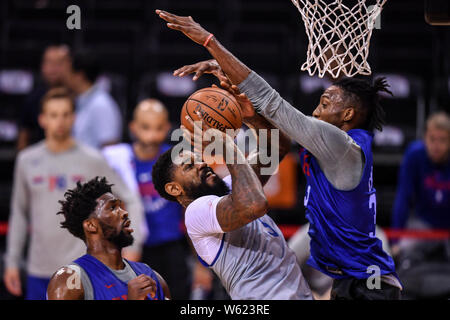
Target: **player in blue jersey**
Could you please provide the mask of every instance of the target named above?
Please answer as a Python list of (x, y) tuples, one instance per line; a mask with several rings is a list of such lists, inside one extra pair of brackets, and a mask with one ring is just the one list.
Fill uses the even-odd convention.
[[(178, 203), (170, 202), (159, 196), (153, 185), (151, 173), (158, 156), (171, 147), (164, 142), (170, 129), (169, 114), (165, 106), (159, 101), (155, 99), (146, 99), (138, 103), (133, 113), (133, 118), (129, 126), (131, 132), (135, 139), (133, 143), (122, 143), (105, 147), (102, 152), (109, 164), (119, 175), (131, 190), (140, 195), (145, 213), (145, 227), (148, 231), (142, 250), (142, 258), (134, 261), (141, 261), (156, 269), (161, 271), (171, 290), (172, 297), (176, 300), (182, 300), (189, 299), (191, 286), (191, 277), (188, 262), (190, 252), (184, 229), (183, 218), (183, 208)], [(198, 272), (199, 267), (204, 269), (198, 262), (193, 269)], [(194, 279), (192, 286), (196, 284)]]
[(70, 264), (61, 268), (55, 273), (50, 281), (47, 291), (47, 299), (52, 300), (163, 300), (170, 297), (170, 293), (166, 283), (163, 278), (146, 264), (129, 261), (122, 258), (121, 252), (123, 248), (133, 244), (131, 222), (128, 218), (128, 213), (123, 207), (123, 202), (111, 193), (111, 185), (107, 183), (106, 179), (97, 177), (84, 184), (77, 183), (77, 187), (65, 193), (65, 200), (60, 201), (62, 207), (59, 213), (65, 217), (65, 221), (61, 222), (61, 227), (67, 229), (73, 235), (83, 240), (87, 247), (87, 253)]
[(326, 89), (312, 117), (308, 117), (288, 103), (257, 74), (246, 66), (221, 45), (213, 35), (204, 29), (190, 17), (180, 17), (164, 11), (156, 10), (157, 14), (168, 23), (168, 27), (182, 32), (193, 41), (204, 46), (215, 59), (184, 67), (175, 71), (173, 75), (182, 76), (195, 72), (194, 81), (204, 73), (213, 73), (223, 82), (233, 84), (250, 99), (256, 111), (305, 148), (302, 157), (302, 164), (308, 183), (305, 196), (306, 216), (310, 223), (311, 253), (309, 264), (335, 279), (331, 294), (332, 299), (399, 299), (402, 287), (395, 272), (395, 266), (391, 257), (383, 251), (381, 241), (375, 236), (376, 196), (373, 184), (372, 157), (371, 147), (373, 136), (372, 130), (382, 128), (384, 113), (379, 103), (379, 92), (390, 93), (384, 80), (379, 78), (374, 84), (361, 80), (353, 79), (343, 79)]
[[(210, 138), (214, 137), (214, 142), (223, 143), (221, 148), (215, 149), (215, 155), (224, 157), (230, 175), (220, 179), (204, 161), (196, 161), (196, 155), (189, 150), (179, 150), (177, 145), (162, 154), (153, 167), (152, 176), (155, 187), (160, 195), (170, 201), (177, 202), (185, 207), (185, 227), (200, 260), (203, 265), (212, 269), (221, 281), (232, 300), (312, 300), (312, 294), (302, 274), (294, 253), (287, 245), (282, 233), (271, 218), (267, 215), (268, 203), (263, 191), (264, 184), (268, 181), (276, 166), (263, 160), (265, 150), (277, 155), (274, 165), (290, 150), (290, 141), (284, 134), (278, 139), (273, 139), (271, 130), (267, 132), (268, 145), (260, 144), (258, 148), (251, 151), (246, 158), (230, 136), (216, 129), (208, 129), (205, 134), (204, 147), (209, 146)], [(260, 138), (261, 129), (273, 128), (263, 116), (255, 115), (252, 106), (248, 112), (249, 101), (243, 98), (240, 103), (243, 119), (254, 131), (256, 140)], [(272, 139), (279, 143), (272, 145)]]
[[(426, 128), (423, 141), (414, 141), (407, 147), (399, 172), (396, 199), (393, 209), (392, 222), (392, 228), (404, 228), (408, 226), (421, 228), (450, 229), (450, 116), (443, 111), (432, 115), (427, 119)], [(414, 218), (408, 221), (411, 207), (415, 213)]]

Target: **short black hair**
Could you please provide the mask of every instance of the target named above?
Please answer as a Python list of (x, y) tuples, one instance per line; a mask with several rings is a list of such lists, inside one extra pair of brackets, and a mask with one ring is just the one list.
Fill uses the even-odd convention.
[(67, 229), (70, 233), (84, 241), (85, 237), (83, 226), (83, 221), (87, 219), (94, 211), (97, 205), (97, 199), (104, 194), (110, 192), (113, 185), (108, 183), (105, 177), (100, 178), (98, 176), (83, 184), (78, 181), (75, 188), (65, 192), (64, 196), (65, 200), (60, 200), (61, 210), (56, 214), (63, 214), (65, 218), (65, 221), (61, 222), (61, 227)]
[(174, 163), (172, 162), (171, 155), (173, 148), (173, 147), (166, 151), (162, 154), (160, 156), (155, 164), (152, 169), (152, 180), (155, 188), (160, 195), (162, 197), (170, 201), (177, 201), (176, 198), (169, 194), (165, 190), (165, 185), (173, 180), (173, 175)]
[(82, 49), (75, 52), (72, 56), (72, 67), (73, 71), (78, 72), (84, 72), (85, 76), (90, 82), (94, 83), (99, 75), (101, 70), (98, 58), (96, 54), (90, 50), (86, 49)]
[(376, 129), (382, 131), (382, 127), (385, 123), (385, 113), (380, 103), (380, 92), (384, 92), (393, 95), (389, 89), (389, 85), (384, 77), (376, 78), (373, 83), (363, 79), (353, 78), (347, 78), (345, 77), (333, 83), (333, 85), (340, 87), (349, 98), (357, 101), (362, 110), (365, 114), (365, 119), (361, 128), (371, 131)]

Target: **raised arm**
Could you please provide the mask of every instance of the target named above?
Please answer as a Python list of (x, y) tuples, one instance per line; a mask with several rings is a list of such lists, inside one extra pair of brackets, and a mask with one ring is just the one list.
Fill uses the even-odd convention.
[[(216, 73), (213, 68), (212, 72), (220, 81), (221, 86), (233, 94), (240, 106), (243, 118), (243, 122), (249, 127), (257, 142), (257, 149), (251, 150), (247, 158), (248, 161), (258, 177), (263, 187), (269, 179), (276, 171), (280, 162), (290, 150), (291, 144), (291, 140), (280, 130), (271, 123), (263, 116), (255, 112), (254, 106), (245, 94), (241, 93), (237, 86), (231, 84), (228, 79), (224, 76), (220, 66), (216, 65)], [(265, 135), (266, 143), (262, 143), (260, 135)], [(213, 63), (216, 61), (212, 60), (207, 62)], [(197, 72), (195, 76), (199, 76)], [(268, 156), (270, 153), (270, 159)]]
[[(290, 151), (291, 143), (290, 139), (280, 130), (279, 130), (268, 121), (261, 115), (255, 114), (253, 117), (245, 119), (244, 121), (256, 137), (257, 141), (258, 149), (251, 151), (247, 158), (248, 161), (261, 182), (262, 186), (264, 186), (275, 171), (277, 169), (278, 165), (289, 151)], [(267, 145), (265, 146), (260, 143), (259, 144), (261, 131), (262, 129), (267, 131)], [(263, 155), (271, 154), (271, 161), (276, 160), (277, 164), (275, 167), (272, 163), (263, 163), (261, 159)], [(272, 136), (273, 132), (272, 129), (278, 130), (278, 139), (272, 140)], [(267, 172), (262, 171), (263, 168), (272, 169)], [(273, 158), (275, 154), (276, 159)]]
[[(244, 64), (235, 57), (215, 39), (214, 35), (205, 46), (211, 54), (217, 61), (223, 70), (223, 71), (229, 78), (233, 84), (239, 84), (250, 74), (251, 70)], [(210, 35), (210, 33), (204, 29), (190, 17), (181, 17), (162, 10), (155, 10), (159, 17), (168, 22), (167, 25), (169, 28), (183, 32), (185, 35), (198, 44), (204, 45)]]
[(223, 139), (225, 146), (225, 150), (232, 151), (228, 154), (233, 154), (233, 161), (227, 161), (227, 166), (231, 175), (232, 183), (232, 190), (230, 194), (222, 198), (217, 204), (216, 213), (217, 219), (221, 228), (224, 232), (228, 232), (238, 229), (252, 221), (264, 216), (268, 210), (268, 202), (264, 194), (262, 185), (258, 177), (234, 142), (232, 138), (216, 129), (212, 129), (206, 132), (212, 132), (216, 134), (216, 137)]
[[(347, 133), (330, 124), (305, 115), (287, 102), (272, 88), (265, 81), (222, 46), (217, 39), (204, 29), (190, 17), (180, 17), (164, 11), (159, 10), (155, 12), (163, 19), (168, 22), (167, 26), (172, 29), (180, 31), (195, 42), (199, 44), (204, 45), (217, 62), (230, 81), (239, 87), (240, 91), (246, 94), (254, 106), (256, 111), (261, 114), (273, 124), (305, 148), (315, 156), (329, 181), (337, 188), (343, 190), (350, 190), (358, 184), (362, 174), (364, 159), (360, 148)], [(337, 166), (341, 170), (336, 170)]]
[[(291, 146), (291, 141), (282, 131), (277, 128), (263, 116), (255, 112), (253, 105), (246, 95), (240, 92), (237, 86), (233, 85), (225, 75), (220, 67), (214, 59), (185, 66), (175, 71), (173, 75), (183, 76), (188, 74), (195, 73), (194, 80), (205, 73), (210, 73), (215, 75), (220, 81), (222, 88), (230, 92), (236, 99), (240, 106), (243, 118), (243, 122), (249, 127), (257, 142), (257, 148), (249, 153), (247, 159), (263, 186), (276, 171), (280, 162), (290, 150)], [(260, 134), (265, 134), (266, 144), (260, 143)], [(214, 84), (213, 87), (218, 87)]]

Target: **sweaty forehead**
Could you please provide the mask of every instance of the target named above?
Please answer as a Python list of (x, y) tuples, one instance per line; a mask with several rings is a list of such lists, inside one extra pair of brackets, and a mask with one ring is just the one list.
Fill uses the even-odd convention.
[(322, 95), (322, 97), (327, 98), (333, 101), (334, 102), (343, 102), (344, 99), (343, 90), (337, 86), (333, 85), (326, 89)]
[(339, 96), (342, 94), (342, 89), (337, 86), (333, 85), (329, 87), (324, 91), (323, 95), (334, 96), (336, 95)]
[(109, 202), (118, 200), (113, 194), (108, 192), (104, 194), (98, 198), (97, 199), (97, 207), (101, 207), (108, 203)]

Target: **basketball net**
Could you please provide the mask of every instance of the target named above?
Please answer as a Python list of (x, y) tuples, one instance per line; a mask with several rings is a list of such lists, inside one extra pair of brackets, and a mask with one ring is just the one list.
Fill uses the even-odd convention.
[(351, 7), (344, 4), (345, 0), (335, 0), (326, 2), (322, 0), (291, 0), (301, 13), (309, 41), (306, 61), (301, 67), (302, 71), (308, 71), (311, 76), (317, 72), (320, 79), (327, 73), (337, 79), (342, 73), (351, 78), (354, 74), (371, 75), (371, 69), (367, 61), (371, 36), (378, 16), (387, 0), (374, 0), (372, 5), (366, 4), (366, 0), (352, 0), (357, 3)]

